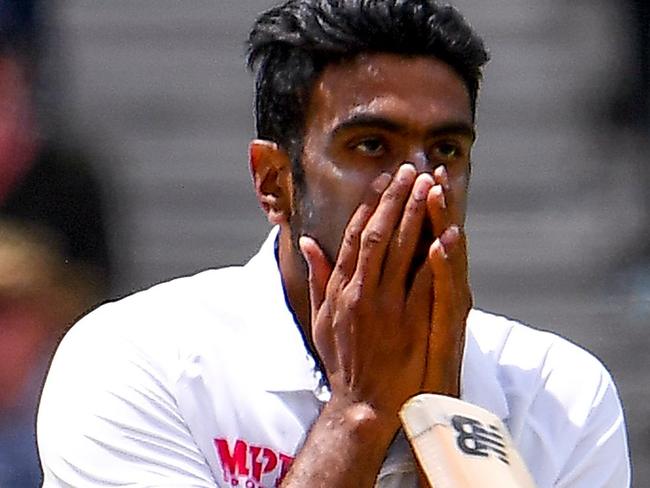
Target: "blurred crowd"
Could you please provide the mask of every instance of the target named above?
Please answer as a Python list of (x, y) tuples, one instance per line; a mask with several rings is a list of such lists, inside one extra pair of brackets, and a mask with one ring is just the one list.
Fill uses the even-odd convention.
[(111, 263), (107, 240), (101, 183), (83, 149), (69, 144), (56, 128), (45, 132), (35, 93), (40, 80), (40, 62), (45, 41), (37, 2), (24, 0), (0, 0), (0, 486), (4, 488), (40, 487), (40, 475), (35, 440), (35, 414), (40, 390), (49, 359), (61, 335), (77, 317), (105, 297), (110, 285)]
[[(55, 127), (42, 130), (53, 115), (41, 112), (35, 92), (43, 78), (42, 62), (47, 36), (38, 0), (0, 0), (0, 487), (33, 487), (41, 485), (35, 440), (35, 414), (40, 389), (49, 360), (59, 338), (77, 317), (108, 296), (114, 271), (108, 241), (104, 182), (96, 171), (96, 165), (83, 144), (72, 143)], [(628, 0), (631, 21), (629, 35), (635, 54), (632, 60), (628, 82), (604, 110), (611, 123), (647, 137), (650, 127), (650, 64), (649, 3), (645, 0)], [(650, 270), (650, 192), (647, 192), (647, 231), (640, 241), (639, 260), (646, 260)], [(644, 164), (642, 169), (649, 184), (648, 167)]]

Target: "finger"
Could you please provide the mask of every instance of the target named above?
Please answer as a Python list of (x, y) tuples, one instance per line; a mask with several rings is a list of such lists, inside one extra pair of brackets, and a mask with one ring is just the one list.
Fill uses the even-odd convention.
[(451, 187), (446, 167), (447, 166), (441, 165), (434, 169), (433, 176), (435, 183), (441, 185), (445, 192), (450, 191)]
[(382, 173), (372, 183), (369, 190), (365, 195), (361, 203), (352, 216), (346, 227), (336, 260), (334, 273), (330, 280), (328, 287), (329, 292), (333, 293), (341, 289), (350, 279), (353, 274), (356, 267), (362, 233), (378, 204), (382, 194), (387, 189), (393, 177), (387, 173)]
[(447, 255), (452, 275), (452, 279), (455, 292), (455, 307), (456, 313), (466, 317), (471, 307), (472, 301), (468, 273), (468, 261), (466, 236), (462, 228), (455, 225), (451, 225), (440, 239)]
[(468, 182), (468, 174), (464, 174), (459, 176), (464, 181), (455, 181), (453, 185), (447, 168), (443, 164), (434, 169), (434, 181), (442, 187), (446, 201), (446, 205), (448, 210), (449, 220), (454, 223), (461, 226), (463, 225), (463, 218), (464, 212), (463, 205), (463, 201), (454, 189), (454, 188), (458, 189), (462, 188), (466, 190), (466, 186)]
[(406, 278), (412, 263), (422, 232), (422, 226), (427, 210), (427, 196), (433, 184), (433, 177), (426, 172), (417, 177), (402, 216), (398, 231), (394, 234), (386, 259), (384, 274), (389, 277), (394, 288), (404, 290)]
[[(448, 258), (452, 272), (452, 277), (457, 293), (469, 294), (468, 265), (468, 260), (466, 236), (462, 228), (453, 223), (440, 237), (440, 241)], [(467, 300), (463, 300), (459, 305), (461, 305)]]
[(309, 275), (308, 279), (310, 300), (313, 318), (321, 307), (325, 297), (325, 291), (331, 272), (331, 266), (321, 248), (313, 238), (306, 236), (301, 236), (299, 240), (299, 246), (308, 267)]
[(454, 271), (454, 275), (466, 281), (468, 269), (466, 236), (464, 230), (456, 224), (451, 224), (439, 238), (442, 244), (445, 252), (449, 258), (451, 267)]
[(429, 263), (433, 276), (433, 285), (434, 293), (432, 315), (435, 330), (432, 330), (432, 334), (444, 334), (444, 327), (451, 315), (453, 299), (453, 281), (452, 272), (448, 256), (440, 239), (436, 239), (430, 248), (429, 257)]
[(450, 181), (448, 172), (446, 166), (440, 165), (434, 169), (433, 176), (435, 184), (441, 187), (446, 200), (446, 204), (449, 208), (453, 208), (456, 202), (454, 193), (453, 193)]
[(369, 289), (375, 288), (382, 272), (385, 254), (395, 229), (402, 214), (405, 202), (410, 192), (417, 174), (415, 167), (410, 163), (401, 165), (391, 183), (382, 195), (376, 210), (370, 218), (362, 233), (359, 251), (359, 256), (355, 273), (356, 279)]
[(439, 238), (448, 227), (450, 223), (447, 200), (443, 186), (439, 183), (432, 186), (427, 198), (427, 207), (430, 220), (432, 225), (434, 237)]
[(440, 239), (436, 239), (430, 249), (429, 260), (433, 275), (433, 284), (434, 294), (432, 314), (432, 325), (428, 342), (427, 369), (425, 380), (425, 387), (427, 391), (454, 396), (459, 396), (460, 374), (464, 336), (464, 320), (459, 321), (460, 315), (455, 313), (455, 291), (454, 282), (450, 260)]
[(355, 369), (353, 362), (355, 355), (353, 354), (357, 332), (355, 327), (356, 323), (354, 320), (350, 320), (350, 314), (348, 310), (338, 309), (334, 314), (330, 323), (332, 324), (331, 328), (332, 334), (331, 338), (333, 347), (332, 348), (336, 355), (337, 370), (341, 371), (347, 384), (351, 382)]
[(307, 263), (309, 272), (309, 292), (311, 307), (311, 339), (325, 367), (327, 374), (333, 374), (338, 370), (337, 355), (334, 340), (334, 332), (331, 326), (331, 312), (329, 306), (325, 301), (325, 292), (328, 280), (331, 273), (331, 266), (324, 253), (313, 238), (303, 235), (299, 240), (300, 249)]
[(337, 348), (336, 336), (335, 331), (332, 325), (332, 311), (329, 303), (326, 299), (317, 314), (312, 315), (311, 328), (311, 336), (314, 347), (320, 358), (325, 369), (325, 373), (329, 376), (339, 371), (341, 366), (339, 362), (339, 356)]

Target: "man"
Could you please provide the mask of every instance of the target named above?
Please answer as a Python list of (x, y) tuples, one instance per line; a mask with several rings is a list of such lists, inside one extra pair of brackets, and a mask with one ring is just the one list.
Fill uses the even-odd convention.
[(559, 338), (471, 308), (464, 225), (475, 111), (481, 66), (488, 60), (482, 42), (454, 9), (423, 0), (293, 0), (260, 16), (251, 32), (249, 62), (257, 70), (256, 105), (258, 138), (250, 144), (250, 163), (258, 199), (274, 228), (260, 252), (246, 266), (213, 270), (158, 286), (94, 311), (71, 330), (56, 353), (43, 394), (37, 428), (46, 486), (154, 486), (339, 487), (418, 486), (417, 469), (399, 427), (397, 411), (406, 399), (424, 390), (455, 396), (489, 409), (506, 422), (539, 487), (625, 487), (630, 480), (622, 409), (609, 374), (591, 355)]
[(59, 235), (52, 228), (40, 227), (29, 221), (10, 220), (3, 215), (0, 219), (0, 358), (0, 470), (0, 487), (37, 487), (42, 483), (36, 447), (34, 419), (40, 391), (50, 357), (60, 336), (76, 317), (98, 299), (91, 278), (93, 270), (85, 263), (72, 259), (64, 244), (72, 240), (71, 236)]

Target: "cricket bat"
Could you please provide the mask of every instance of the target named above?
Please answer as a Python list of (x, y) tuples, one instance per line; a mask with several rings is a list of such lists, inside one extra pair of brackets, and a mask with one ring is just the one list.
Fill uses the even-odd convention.
[(481, 487), (516, 488), (535, 488), (535, 484), (521, 457), (515, 448), (507, 429), (497, 416), (480, 407), (451, 397), (432, 394), (420, 394), (407, 401), (399, 412), (404, 430), (426, 479), (432, 488), (477, 488)]

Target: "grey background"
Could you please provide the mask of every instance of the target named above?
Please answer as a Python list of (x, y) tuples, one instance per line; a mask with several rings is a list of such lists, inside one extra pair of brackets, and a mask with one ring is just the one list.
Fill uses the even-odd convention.
[[(643, 223), (641, 168), (648, 161), (637, 136), (601, 123), (596, 112), (625, 76), (626, 25), (617, 3), (604, 0), (460, 0), (455, 2), (485, 37), (494, 58), (486, 72), (479, 114), (479, 138), (475, 151), (469, 224), (472, 278), (476, 305), (558, 333), (587, 347), (608, 365), (619, 385), (628, 418), (637, 487), (650, 483), (649, 359), (647, 329), (650, 324), (649, 275), (638, 271), (630, 257)], [(255, 202), (247, 169), (247, 143), (253, 134), (251, 111), (252, 80), (243, 66), (244, 38), (255, 14), (274, 2), (246, 0), (60, 0), (52, 6), (49, 91), (57, 95), (49, 108), (64, 123), (71, 123), (79, 140), (88, 141), (102, 157), (98, 164), (112, 185), (108, 197), (115, 254), (120, 270), (114, 293), (121, 294), (204, 268), (243, 262), (255, 252), (268, 228)]]

